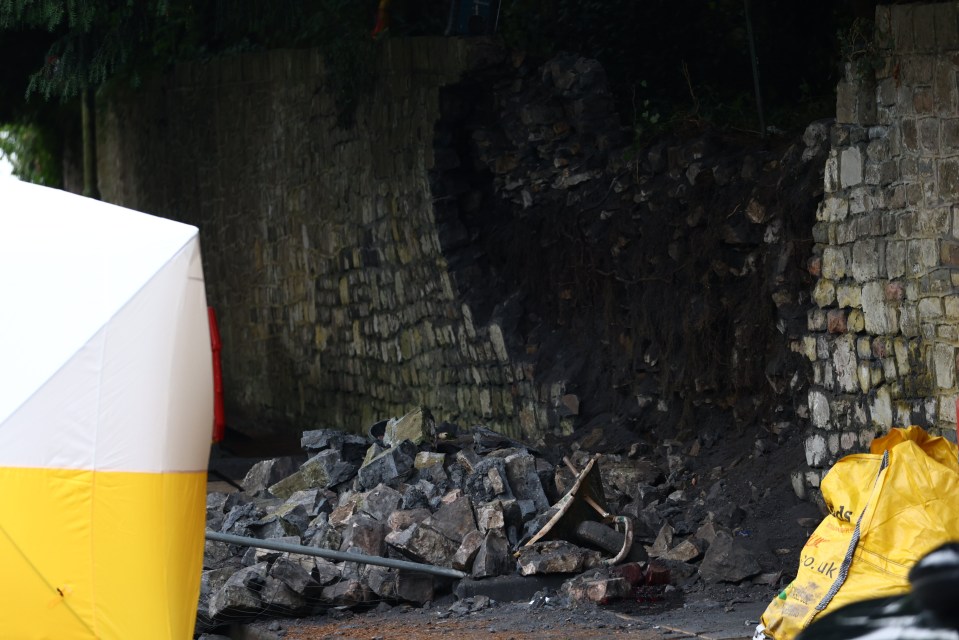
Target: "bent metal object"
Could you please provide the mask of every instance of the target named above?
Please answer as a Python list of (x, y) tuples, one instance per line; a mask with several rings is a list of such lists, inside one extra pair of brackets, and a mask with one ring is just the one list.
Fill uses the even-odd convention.
[(623, 526), (624, 537), (623, 546), (614, 557), (604, 560), (604, 564), (611, 566), (621, 562), (632, 546), (633, 534), (631, 521), (623, 516), (614, 516), (605, 508), (605, 499), (598, 470), (598, 454), (592, 457), (582, 471), (578, 472), (568, 459), (564, 457), (564, 462), (577, 478), (567, 493), (551, 508), (556, 512), (524, 546), (529, 546), (543, 539), (559, 539), (570, 540), (576, 538), (575, 532), (578, 525), (587, 520), (597, 520), (597, 515), (603, 523)]
[(332, 560), (354, 562), (388, 567), (458, 579), (467, 577), (466, 573), (453, 569), (395, 559), (356, 553), (350, 553), (321, 548), (221, 533), (207, 530), (205, 536), (207, 540), (222, 542), (242, 546), (248, 546), (298, 554), (314, 556)]

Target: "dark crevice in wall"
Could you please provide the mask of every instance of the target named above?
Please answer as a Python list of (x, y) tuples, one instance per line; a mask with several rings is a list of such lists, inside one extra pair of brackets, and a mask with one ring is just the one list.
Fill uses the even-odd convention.
[[(810, 232), (821, 187), (826, 125), (809, 145), (798, 140), (766, 142), (705, 131), (664, 139), (644, 148), (628, 147), (605, 87), (602, 69), (593, 61), (563, 55), (538, 68), (527, 63), (444, 89), (443, 114), (435, 139), (437, 163), (432, 178), (441, 242), (462, 297), (470, 306), (477, 326), (492, 321), (501, 326), (514, 362), (528, 362), (538, 399), (546, 405), (551, 435), (601, 433), (613, 449), (625, 439), (698, 435), (708, 442), (733, 429), (740, 433), (794, 418), (798, 392), (807, 382), (807, 368), (793, 348), (805, 328), (809, 276), (804, 265), (812, 244)], [(579, 404), (572, 413), (558, 399), (574, 394)]]

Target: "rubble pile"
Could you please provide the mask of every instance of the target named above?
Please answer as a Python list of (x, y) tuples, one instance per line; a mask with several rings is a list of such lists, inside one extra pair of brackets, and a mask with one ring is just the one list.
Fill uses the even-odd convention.
[[(569, 452), (540, 451), (478, 425), (466, 430), (444, 423), (437, 426), (427, 410), (420, 409), (401, 418), (374, 424), (366, 437), (327, 429), (303, 432), (301, 444), (309, 458), (297, 467), (292, 458), (265, 459), (252, 467), (242, 482), (243, 492), (208, 494), (207, 527), (210, 531), (345, 552), (399, 559), (459, 570), (476, 580), (512, 575), (563, 574), (579, 577), (564, 590), (571, 598), (599, 602), (626, 595), (636, 584), (669, 581), (676, 586), (688, 586), (700, 580), (713, 583), (763, 579), (760, 561), (742, 543), (737, 528), (746, 513), (726, 492), (723, 480), (691, 474), (691, 456), (677, 452), (673, 443), (643, 455), (636, 446), (628, 454), (596, 456), (608, 511), (630, 518), (634, 531), (632, 548), (619, 567), (604, 566), (616, 552), (582, 540), (551, 537), (526, 545), (556, 511), (556, 506), (594, 455), (575, 446)], [(308, 615), (333, 606), (358, 606), (372, 602), (427, 603), (453, 590), (453, 579), (408, 570), (280, 552), (207, 540), (198, 614), (198, 632), (266, 614), (295, 616)], [(612, 539), (625, 539), (610, 527)]]

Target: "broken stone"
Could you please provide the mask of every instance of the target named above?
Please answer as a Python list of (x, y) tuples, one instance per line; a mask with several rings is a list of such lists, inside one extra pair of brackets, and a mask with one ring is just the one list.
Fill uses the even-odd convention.
[(684, 540), (664, 554), (660, 556), (662, 559), (671, 560), (677, 560), (683, 562), (689, 562), (699, 557), (701, 553), (700, 549), (692, 542), (688, 540)]
[(329, 585), (341, 578), (341, 573), (339, 567), (334, 563), (326, 559), (317, 557), (312, 558), (314, 567), (311, 573), (312, 576), (318, 584), (324, 586)]
[(513, 572), (514, 564), (510, 556), (508, 542), (502, 534), (495, 531), (489, 531), (485, 535), (476, 555), (471, 573), (473, 578), (481, 578), (507, 574)]
[(512, 454), (505, 459), (506, 476), (513, 493), (519, 500), (529, 500), (533, 503), (535, 512), (547, 509), (550, 505), (537, 472), (535, 458), (527, 453)]
[(432, 440), (435, 430), (435, 426), (432, 416), (421, 408), (413, 411), (398, 419), (387, 423), (384, 435), (384, 444), (391, 446), (407, 440), (415, 445), (419, 445)]
[(540, 574), (563, 573), (572, 573), (579, 572), (595, 567), (603, 561), (601, 555), (598, 551), (587, 550), (562, 540), (551, 540), (536, 543), (521, 548), (517, 562), (521, 575), (526, 576)]
[(434, 599), (435, 589), (435, 581), (433, 576), (425, 573), (411, 571), (399, 570), (396, 576), (396, 588), (395, 593), (396, 597), (402, 600), (422, 604), (430, 602)]
[(629, 584), (623, 577), (607, 577), (605, 578), (598, 578), (581, 582), (568, 583), (569, 587), (565, 590), (571, 600), (582, 602), (591, 602), (597, 604), (605, 604), (613, 600), (619, 599), (629, 595), (631, 589)]
[(460, 543), (468, 533), (477, 529), (471, 501), (467, 496), (460, 496), (439, 508), (432, 516), (425, 520), (423, 524), (440, 533), (456, 543)]
[(394, 489), (385, 485), (381, 484), (362, 496), (359, 507), (362, 511), (368, 514), (378, 521), (384, 522), (395, 512), (399, 509), (403, 501), (403, 495)]
[(487, 503), (499, 498), (513, 498), (508, 482), (505, 461), (500, 458), (490, 457), (482, 460), (474, 467), (474, 471), (467, 476), (464, 489), (473, 500), (474, 504)]
[(420, 523), (431, 515), (429, 510), (425, 508), (419, 508), (421, 509), (403, 510), (394, 511), (387, 519), (387, 526), (390, 531), (398, 531), (407, 529), (412, 525)]
[(437, 566), (450, 566), (452, 558), (459, 546), (442, 534), (422, 524), (413, 526), (406, 530), (388, 534), (385, 539), (387, 544), (401, 553), (417, 561)]
[(261, 589), (260, 594), (261, 601), (269, 608), (278, 610), (283, 613), (288, 614), (294, 613), (306, 607), (306, 600), (292, 589), (283, 581), (273, 577), (267, 576)]
[(373, 593), (382, 598), (392, 599), (396, 597), (397, 575), (396, 570), (374, 565), (368, 565), (363, 572), (363, 577), (365, 582)]
[(385, 524), (364, 513), (357, 513), (343, 523), (342, 534), (342, 540), (340, 550), (349, 551), (357, 551), (363, 554), (374, 556), (379, 556), (384, 554), (386, 550), (385, 546), (386, 528)]
[(249, 526), (259, 521), (265, 514), (263, 510), (253, 503), (246, 503), (232, 507), (226, 515), (220, 529), (221, 532), (241, 536), (250, 536)]
[(297, 470), (298, 462), (294, 457), (282, 457), (259, 461), (253, 465), (240, 483), (244, 491), (252, 494), (266, 489), (270, 486), (291, 475)]
[[(599, 469), (603, 487), (606, 497), (612, 501), (622, 495), (633, 497), (642, 497), (642, 493), (637, 494), (638, 487), (643, 486), (651, 487), (660, 484), (664, 478), (663, 470), (650, 461), (646, 459), (614, 461), (604, 458)], [(649, 503), (648, 499), (645, 504)]]
[(361, 581), (357, 579), (345, 579), (323, 588), (321, 598), (337, 606), (344, 606), (351, 607), (371, 600), (372, 593), (369, 587)]
[(485, 534), (489, 531), (498, 531), (505, 534), (505, 529), (506, 521), (502, 503), (499, 501), (496, 501), (481, 505), (476, 508), (476, 515), (477, 527), (479, 531)]
[(239, 570), (228, 578), (222, 587), (211, 597), (209, 605), (209, 617), (214, 620), (242, 618), (259, 613), (263, 607), (263, 603), (260, 597), (260, 593), (266, 582), (268, 564), (263, 562)]
[(713, 583), (722, 582), (738, 583), (745, 579), (760, 573), (761, 569), (754, 555), (737, 541), (728, 533), (721, 531), (716, 536), (699, 567), (699, 572), (705, 581)]
[(457, 452), (455, 456), (456, 461), (469, 473), (471, 473), (475, 470), (475, 466), (482, 460), (471, 447), (466, 447)]
[(309, 517), (314, 518), (322, 512), (328, 513), (332, 510), (334, 502), (336, 498), (336, 494), (327, 490), (315, 489), (297, 491), (290, 495), (286, 500), (285, 504), (297, 505), (301, 505)]
[[(283, 554), (283, 552), (259, 547), (248, 547), (246, 553), (252, 553), (253, 560), (250, 564), (265, 562), (272, 562)], [(288, 536), (284, 537), (279, 537), (271, 539), (272, 541), (290, 544), (301, 544), (301, 539), (297, 536)]]
[(357, 477), (360, 486), (364, 489), (370, 489), (382, 483), (391, 486), (408, 478), (413, 470), (413, 464), (417, 451), (416, 446), (410, 440), (405, 440), (372, 458), (360, 468)]
[(313, 455), (327, 449), (335, 450), (339, 455), (340, 459), (358, 466), (361, 462), (369, 446), (369, 441), (361, 436), (331, 429), (304, 431), (301, 436), (301, 447), (310, 454)]
[(451, 562), (452, 568), (462, 571), (470, 571), (479, 549), (483, 542), (484, 534), (477, 530), (473, 530), (466, 534), (454, 555)]
[(423, 470), (438, 466), (442, 467), (445, 462), (446, 455), (442, 453), (425, 451), (420, 451), (416, 456), (414, 460), (414, 467), (418, 470)]
[(297, 491), (316, 488), (325, 489), (333, 487), (352, 478), (357, 468), (355, 464), (342, 460), (338, 451), (327, 449), (306, 461), (297, 472), (269, 487), (270, 493), (284, 499), (288, 498)]
[(662, 526), (652, 546), (646, 548), (650, 557), (657, 558), (666, 554), (672, 546), (673, 536), (675, 532), (672, 526), (667, 523)]
[(210, 614), (210, 602), (213, 596), (222, 589), (232, 575), (237, 572), (237, 568), (227, 567), (203, 571), (201, 576), (197, 618), (197, 626), (203, 629), (212, 629), (214, 624)]
[(203, 565), (205, 569), (217, 569), (222, 567), (235, 556), (235, 549), (226, 543), (207, 540), (205, 543)]

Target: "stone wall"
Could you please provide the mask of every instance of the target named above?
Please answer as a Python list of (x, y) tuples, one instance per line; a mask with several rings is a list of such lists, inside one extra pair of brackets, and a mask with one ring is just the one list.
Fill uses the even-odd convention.
[(378, 58), (376, 90), (359, 104), (355, 126), (340, 127), (317, 51), (273, 52), (181, 67), (133, 92), (116, 89), (99, 95), (98, 142), (101, 191), (106, 200), (196, 224), (201, 230), (209, 298), (220, 318), (228, 415), (232, 426), (365, 429), (374, 422), (425, 404), (439, 420), (484, 424), (531, 441), (574, 434), (590, 446), (613, 449), (685, 435), (708, 446), (733, 434), (754, 437), (762, 450), (798, 431), (794, 403), (805, 400), (807, 377), (801, 347), (811, 284), (805, 269), (813, 213), (821, 191), (828, 124), (814, 123), (803, 138), (768, 141), (699, 131), (661, 138), (640, 149), (629, 140), (607, 90), (605, 74), (597, 62), (564, 55), (544, 64), (492, 48), (482, 39), (385, 40)]
[(959, 91), (957, 84), (959, 39), (957, 3), (927, 5), (899, 5), (877, 8), (875, 41), (862, 56), (848, 63), (838, 88), (837, 121), (831, 132), (832, 147), (824, 173), (825, 194), (813, 231), (816, 244), (809, 270), (817, 277), (803, 350), (813, 366), (813, 382), (807, 397), (811, 425), (805, 448), (809, 470), (794, 477), (797, 488), (805, 483), (817, 486), (825, 469), (841, 455), (867, 447), (874, 435), (894, 426), (918, 424), (955, 438), (957, 389), (956, 362), (959, 328)]
[(140, 91), (103, 93), (98, 104), (98, 142), (101, 191), (105, 200), (200, 226), (209, 300), (219, 314), (227, 406), (232, 425), (258, 428), (330, 426), (360, 431), (374, 422), (425, 404), (444, 419), (483, 423), (519, 434), (513, 395), (514, 372), (508, 364), (501, 333), (495, 325), (477, 326), (453, 290), (434, 224), (429, 182), (435, 123), (439, 115), (439, 87), (456, 81), (465, 70), (484, 64), (482, 40), (437, 39), (387, 40), (379, 50), (376, 87), (357, 110), (355, 127), (337, 126), (337, 109), (324, 82), (324, 66), (317, 51), (281, 51), (178, 66), (173, 74), (149, 81)]

